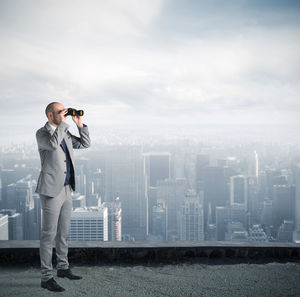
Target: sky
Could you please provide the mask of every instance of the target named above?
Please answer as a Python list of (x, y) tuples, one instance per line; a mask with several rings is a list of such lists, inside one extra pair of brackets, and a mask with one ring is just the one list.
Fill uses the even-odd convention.
[[(14, 0), (0, 0), (0, 99), (2, 120), (0, 146), (12, 140), (16, 142), (26, 140), (35, 141), (35, 131), (47, 122), (44, 110), (48, 103), (55, 101), (61, 102), (64, 106), (84, 110), (83, 122), (87, 124), (95, 137), (108, 127), (183, 127), (213, 125), (251, 126), (256, 125), (289, 125), (300, 129), (300, 1), (282, 0), (234, 0), (230, 1), (172, 0), (112, 0), (102, 1), (54, 0), (50, 1)], [(68, 119), (72, 131), (77, 131), (72, 120)]]

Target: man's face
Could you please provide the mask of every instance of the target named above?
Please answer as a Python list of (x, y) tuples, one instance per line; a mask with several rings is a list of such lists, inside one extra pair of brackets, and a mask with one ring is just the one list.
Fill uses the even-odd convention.
[(58, 115), (65, 109), (63, 105), (61, 104), (55, 104), (54, 107), (54, 112), (52, 112), (52, 120), (54, 124), (59, 125), (61, 121), (61, 119)]

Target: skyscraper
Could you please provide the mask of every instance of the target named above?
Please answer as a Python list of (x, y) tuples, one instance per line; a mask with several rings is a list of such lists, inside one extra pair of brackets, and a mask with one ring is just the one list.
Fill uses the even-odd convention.
[(236, 176), (232, 176), (230, 179), (230, 203), (231, 205), (238, 204), (244, 205), (245, 209), (247, 209), (248, 201), (248, 193), (247, 180), (246, 176), (240, 175)]
[(22, 216), (19, 212), (18, 214), (14, 209), (2, 209), (1, 211), (0, 209), (0, 214), (9, 216), (8, 217), (8, 239), (11, 240), (23, 240), (23, 231), (22, 220)]
[(209, 166), (209, 155), (205, 154), (197, 154), (196, 159), (196, 189), (197, 193), (198, 193), (203, 190), (204, 190), (205, 172), (205, 168)]
[(148, 198), (145, 183), (145, 174), (144, 159), (142, 155), (142, 147), (134, 145), (133, 146), (111, 147), (106, 151), (102, 152), (105, 159), (104, 171), (105, 179), (105, 196), (103, 201), (107, 202), (114, 201), (115, 197), (119, 197), (122, 207), (122, 236), (135, 239), (136, 240), (146, 240), (148, 232)]
[(295, 219), (294, 213), (295, 207), (295, 198), (294, 200), (295, 193), (294, 188), (293, 186), (285, 185), (274, 185), (273, 187), (274, 193), (273, 191), (274, 203), (274, 210), (273, 223), (276, 228), (277, 228), (285, 221), (283, 220), (294, 221)]
[(296, 189), (295, 208), (295, 227), (296, 225), (295, 230), (293, 236), (293, 241), (295, 242), (299, 242), (300, 244), (300, 162), (298, 165), (297, 163), (296, 176)]
[(2, 214), (0, 214), (0, 240), (8, 240), (9, 238), (9, 234), (8, 219), (8, 215)]
[(145, 158), (146, 170), (147, 174), (149, 177), (149, 186), (152, 187), (156, 187), (157, 181), (172, 177), (170, 175), (170, 153), (146, 153), (148, 154), (144, 154)]
[(176, 178), (178, 179), (169, 179), (161, 180), (157, 182), (157, 201), (164, 201), (166, 206), (167, 218), (167, 240), (177, 240), (180, 236), (179, 232), (178, 217), (178, 213), (177, 213), (180, 208), (181, 203), (183, 202), (185, 197), (187, 186), (186, 179)]
[(189, 191), (185, 197), (184, 201), (181, 206), (180, 211), (180, 240), (195, 240), (200, 241), (204, 240), (204, 225), (203, 202), (203, 194), (200, 196), (195, 193), (196, 192)]
[(152, 211), (152, 234), (158, 238), (158, 240), (162, 240), (162, 241), (166, 240), (167, 228), (167, 215), (166, 208), (164, 205), (164, 203), (157, 203), (159, 204), (153, 206)]
[(107, 241), (108, 239), (108, 211), (107, 207), (84, 207), (82, 208), (75, 208), (72, 212), (70, 224), (70, 230), (68, 238), (71, 242), (73, 240), (82, 241), (96, 241), (94, 240)]
[(114, 202), (105, 202), (103, 203), (103, 207), (107, 207), (108, 211), (108, 241), (121, 241), (122, 239), (122, 211), (121, 204), (118, 196), (115, 200)]

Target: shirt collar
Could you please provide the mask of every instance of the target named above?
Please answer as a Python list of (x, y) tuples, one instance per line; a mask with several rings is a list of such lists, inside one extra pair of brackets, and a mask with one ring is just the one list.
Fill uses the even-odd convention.
[(52, 125), (48, 122), (50, 127), (52, 128), (52, 132), (54, 132), (56, 128), (56, 127)]

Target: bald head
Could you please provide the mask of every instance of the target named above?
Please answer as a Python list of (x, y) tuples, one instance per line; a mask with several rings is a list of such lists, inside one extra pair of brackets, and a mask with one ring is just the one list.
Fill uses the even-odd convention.
[(49, 112), (52, 113), (59, 109), (64, 109), (63, 105), (61, 103), (57, 102), (52, 102), (48, 104), (45, 110), (45, 113), (48, 119), (49, 119)]
[(53, 125), (56, 126), (62, 121), (65, 121), (65, 117), (61, 114), (68, 112), (67, 111), (61, 103), (57, 102), (52, 102), (48, 104), (45, 110), (45, 113), (48, 119), (48, 122)]

